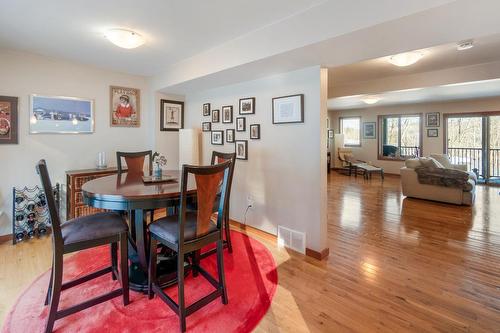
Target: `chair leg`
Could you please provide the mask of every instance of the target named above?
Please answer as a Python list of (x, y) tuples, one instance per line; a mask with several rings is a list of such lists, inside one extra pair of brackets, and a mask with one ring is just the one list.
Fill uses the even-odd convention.
[(201, 250), (198, 250), (193, 253), (193, 262), (192, 269), (193, 277), (197, 277), (199, 274), (198, 268), (200, 263), (200, 260)]
[(224, 223), (225, 233), (228, 250), (229, 253), (233, 253), (232, 246), (230, 232), (229, 213), (227, 212), (224, 219)]
[(152, 287), (154, 282), (155, 285), (156, 283), (156, 276), (157, 254), (157, 242), (152, 236), (150, 239), (150, 252), (148, 270), (148, 299), (152, 299), (154, 297), (154, 293)]
[(219, 288), (222, 289), (222, 294), (221, 296), (223, 305), (224, 304), (228, 304), (228, 300), (227, 293), (225, 278), (224, 268), (223, 257), (223, 244), (222, 240), (218, 240), (220, 241), (217, 241), (217, 260), (218, 272), (219, 284)]
[(178, 270), (177, 274), (178, 280), (178, 312), (180, 323), (180, 328), (181, 332), (186, 332), (186, 314), (184, 294), (184, 255), (182, 252), (178, 252), (178, 259), (177, 257), (178, 265)]
[(51, 292), (49, 313), (46, 325), (45, 333), (51, 333), (53, 329), (56, 318), (57, 311), (60, 298), (61, 291), (62, 285), (63, 261), (63, 255), (57, 256), (54, 253), (53, 265), (52, 288)]
[(52, 286), (53, 278), (54, 267), (54, 263), (52, 261), (51, 272), (50, 279), (45, 301), (44, 305), (46, 306), (50, 303), (51, 299)]
[(111, 265), (113, 269), (112, 269), (111, 273), (112, 277), (112, 280), (116, 280), (117, 278), (116, 273), (115, 275), (115, 270), (117, 270), (118, 264), (118, 258), (117, 254), (118, 248), (118, 244), (116, 243), (112, 243), (110, 244), (111, 258)]
[(128, 256), (128, 233), (125, 232), (120, 235), (120, 270), (122, 287), (123, 295), (123, 302), (124, 306), (128, 305), (130, 301), (129, 294), (129, 279)]

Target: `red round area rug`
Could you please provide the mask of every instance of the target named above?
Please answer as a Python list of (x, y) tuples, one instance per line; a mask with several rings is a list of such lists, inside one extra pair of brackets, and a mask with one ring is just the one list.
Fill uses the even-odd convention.
[[(229, 304), (224, 306), (219, 298), (187, 317), (187, 332), (250, 332), (267, 312), (276, 289), (278, 276), (275, 262), (269, 250), (258, 241), (238, 232), (230, 231), (233, 245), (233, 254), (224, 251), (224, 260)], [(123, 306), (121, 296), (56, 321), (53, 332), (179, 332), (179, 319), (169, 307), (156, 296), (153, 300), (148, 300), (146, 295), (131, 291), (131, 302), (127, 307)], [(6, 319), (2, 333), (26, 332), (44, 332), (49, 307), (43, 305), (50, 274), (46, 272), (32, 283), (20, 297)], [(84, 251), (67, 258), (64, 263), (64, 281), (76, 278), (110, 264), (109, 247), (101, 247), (95, 249)], [(110, 274), (106, 275), (62, 292), (59, 310), (117, 288), (118, 282), (112, 280)], [(200, 275), (194, 279), (191, 273), (186, 280), (185, 292), (187, 306), (209, 293), (214, 288)], [(216, 255), (202, 260), (201, 265), (211, 274), (216, 274)], [(165, 290), (176, 301), (177, 287), (175, 285)]]

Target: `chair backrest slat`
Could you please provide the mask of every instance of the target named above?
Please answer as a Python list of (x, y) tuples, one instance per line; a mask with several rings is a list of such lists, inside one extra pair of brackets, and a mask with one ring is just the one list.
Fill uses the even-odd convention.
[(42, 189), (46, 198), (48, 208), (52, 227), (52, 233), (53, 237), (54, 245), (58, 245), (62, 246), (63, 242), (61, 230), (61, 224), (53, 191), (52, 186), (47, 167), (46, 162), (44, 158), (37, 163), (36, 168), (37, 173), (39, 174), (42, 186)]
[(211, 165), (214, 165), (222, 163), (226, 161), (232, 161), (229, 172), (228, 184), (228, 188), (229, 188), (227, 193), (225, 199), (227, 202), (228, 207), (229, 207), (229, 203), (231, 191), (234, 172), (235, 165), (236, 161), (236, 153), (225, 153), (216, 151), (212, 151)]
[(181, 197), (178, 234), (179, 244), (184, 244), (184, 239), (186, 215), (187, 190), (189, 175), (193, 175), (196, 183), (198, 208), (197, 215), (197, 220), (195, 233), (198, 238), (205, 235), (208, 231), (213, 218), (214, 206), (217, 201), (216, 198), (220, 188), (221, 199), (217, 208), (218, 215), (216, 225), (220, 233), (222, 229), (222, 219), (227, 207), (227, 193), (229, 189), (229, 178), (230, 168), (233, 162), (227, 161), (213, 166), (197, 166), (183, 165), (181, 187)]
[(127, 173), (143, 173), (144, 163), (146, 156), (148, 157), (148, 173), (152, 172), (153, 157), (152, 150), (136, 152), (116, 152), (117, 163), (118, 173), (120, 174), (125, 171), (122, 166), (122, 157), (124, 157), (127, 168)]

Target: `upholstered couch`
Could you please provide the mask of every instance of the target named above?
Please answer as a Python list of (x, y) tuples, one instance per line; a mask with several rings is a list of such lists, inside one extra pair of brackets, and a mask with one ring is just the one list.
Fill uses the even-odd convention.
[[(468, 173), (469, 190), (463, 190), (462, 188), (425, 184), (421, 184), (418, 179), (416, 168), (422, 165), (422, 159), (416, 158), (414, 159), (409, 159), (405, 161), (405, 167), (401, 168), (401, 180), (403, 195), (410, 197), (450, 203), (460, 205), (470, 205), (474, 204), (477, 178), (475, 174), (471, 172)], [(467, 173), (467, 166), (451, 164), (446, 155), (435, 154), (430, 156), (437, 161), (440, 168), (460, 170)]]

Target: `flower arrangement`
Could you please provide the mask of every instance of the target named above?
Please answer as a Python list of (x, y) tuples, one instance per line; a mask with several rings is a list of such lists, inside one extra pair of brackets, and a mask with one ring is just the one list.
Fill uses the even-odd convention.
[(167, 158), (163, 155), (156, 152), (153, 155), (153, 173), (156, 175), (161, 176), (162, 171), (162, 167), (165, 167), (167, 164)]

